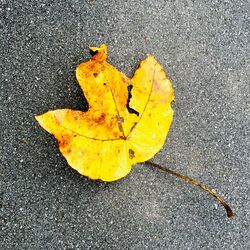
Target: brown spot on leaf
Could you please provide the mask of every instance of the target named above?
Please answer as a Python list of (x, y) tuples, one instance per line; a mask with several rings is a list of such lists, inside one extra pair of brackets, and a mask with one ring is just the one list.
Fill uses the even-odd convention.
[(105, 113), (102, 113), (101, 116), (100, 116), (96, 119), (96, 123), (103, 123), (105, 121), (106, 115)]
[(124, 132), (123, 131), (122, 123), (124, 122), (124, 118), (119, 116), (119, 115), (116, 116), (118, 127), (120, 132)]
[(132, 159), (135, 157), (135, 152), (131, 149), (129, 149), (129, 158)]
[(60, 148), (64, 148), (68, 146), (71, 140), (72, 139), (70, 135), (63, 135), (59, 138), (58, 139), (58, 143), (60, 147)]

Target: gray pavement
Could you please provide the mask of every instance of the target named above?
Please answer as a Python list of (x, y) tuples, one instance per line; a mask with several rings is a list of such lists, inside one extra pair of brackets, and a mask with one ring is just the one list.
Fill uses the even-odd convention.
[[(1, 172), (1, 232), (0, 249), (201, 249), (250, 249), (249, 220), (250, 205), (249, 174), (249, 126), (247, 100), (250, 83), (250, 6), (249, 1), (188, 0), (130, 1), (91, 1), (69, 0), (47, 1), (0, 0), (0, 67), (1, 71), (0, 98), (0, 110), (1, 142), (0, 146)], [(147, 54), (153, 54), (164, 67), (172, 81), (176, 96), (174, 121), (165, 146), (153, 160), (189, 176), (212, 188), (232, 206), (236, 215), (232, 220), (227, 218), (224, 210), (213, 197), (196, 188), (145, 164), (135, 165), (132, 173), (122, 180), (110, 184), (91, 181), (72, 170), (58, 151), (55, 140), (38, 126), (34, 116), (50, 109), (67, 108), (86, 110), (86, 102), (76, 81), (74, 71), (78, 64), (89, 59), (88, 46), (106, 43), (109, 49), (109, 62), (131, 77), (139, 62)]]

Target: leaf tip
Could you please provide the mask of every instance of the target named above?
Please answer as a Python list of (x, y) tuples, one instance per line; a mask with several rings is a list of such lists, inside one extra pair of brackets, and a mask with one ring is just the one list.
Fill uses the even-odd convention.
[(40, 126), (48, 132), (54, 134), (58, 132), (59, 130), (58, 124), (58, 120), (56, 120), (52, 112), (50, 111), (49, 111), (45, 113), (40, 115), (35, 116), (36, 121), (38, 122)]
[(41, 126), (44, 128), (44, 123), (45, 121), (44, 114), (40, 115), (36, 115), (35, 118), (35, 119), (39, 124)]
[(37, 115), (34, 117), (37, 122), (39, 122), (41, 120), (41, 116), (43, 115)]

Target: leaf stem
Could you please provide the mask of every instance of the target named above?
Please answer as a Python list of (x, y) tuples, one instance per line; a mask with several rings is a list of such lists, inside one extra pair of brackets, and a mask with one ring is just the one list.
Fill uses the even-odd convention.
[(218, 195), (210, 189), (203, 185), (190, 178), (172, 170), (168, 168), (164, 167), (163, 167), (160, 165), (150, 161), (147, 161), (145, 162), (165, 172), (169, 173), (182, 179), (202, 189), (206, 191), (215, 197), (224, 207), (227, 213), (227, 215), (229, 218), (234, 216), (234, 214), (230, 206)]

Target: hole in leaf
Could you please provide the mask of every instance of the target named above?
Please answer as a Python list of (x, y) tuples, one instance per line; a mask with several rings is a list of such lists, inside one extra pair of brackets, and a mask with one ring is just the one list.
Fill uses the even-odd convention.
[(90, 55), (93, 56), (97, 54), (98, 52), (98, 50), (94, 51), (90, 49)]
[(139, 116), (139, 112), (129, 106), (130, 100), (132, 97), (131, 90), (132, 92), (133, 85), (128, 85), (127, 90), (128, 88), (128, 98), (127, 102), (126, 107), (129, 113), (135, 114), (135, 115)]

